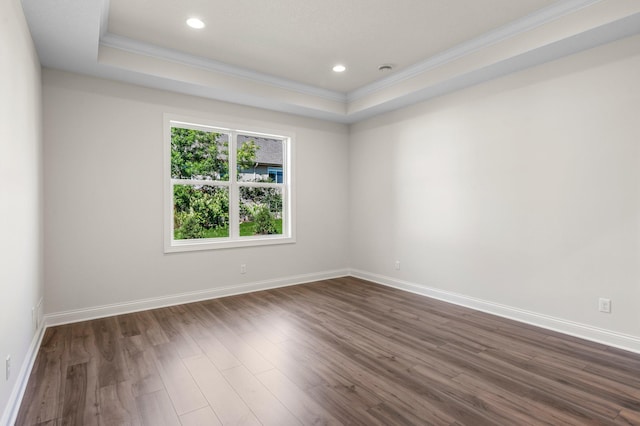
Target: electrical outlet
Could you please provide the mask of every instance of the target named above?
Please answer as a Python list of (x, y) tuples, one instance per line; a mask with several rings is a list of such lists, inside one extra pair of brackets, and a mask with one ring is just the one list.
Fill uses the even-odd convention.
[(6, 380), (8, 381), (10, 377), (11, 369), (11, 357), (9, 354), (6, 359)]
[(611, 299), (601, 298), (599, 300), (599, 311), (602, 312), (607, 313), (611, 313)]
[(240, 273), (242, 274), (246, 274), (247, 270), (246, 268), (246, 264), (241, 264), (240, 267)]
[(395, 262), (395, 270), (400, 270), (400, 262), (401, 261), (397, 260)]

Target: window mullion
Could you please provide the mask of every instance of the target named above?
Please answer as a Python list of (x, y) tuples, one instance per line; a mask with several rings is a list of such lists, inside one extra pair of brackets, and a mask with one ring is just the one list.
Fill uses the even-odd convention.
[(230, 184), (229, 193), (229, 231), (230, 229), (229, 237), (232, 239), (239, 239), (239, 189), (237, 183), (237, 162), (236, 158), (237, 146), (237, 132), (233, 131), (230, 133), (229, 150), (228, 158), (229, 160), (229, 180)]
[(288, 229), (289, 229), (289, 225), (288, 221), (289, 215), (287, 212), (288, 206), (288, 200), (287, 202), (288, 194), (286, 185), (283, 185), (281, 191), (282, 191), (281, 195), (282, 199), (282, 228), (283, 234), (289, 234)]
[(230, 186), (229, 182), (216, 180), (205, 180), (183, 179), (171, 179), (171, 185), (179, 185), (202, 186), (219, 186), (228, 187)]

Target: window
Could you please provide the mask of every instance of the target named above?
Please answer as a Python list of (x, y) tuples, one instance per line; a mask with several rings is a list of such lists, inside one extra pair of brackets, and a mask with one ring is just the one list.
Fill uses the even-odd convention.
[(269, 167), (268, 170), (268, 175), (270, 179), (274, 182), (279, 183), (283, 183), (283, 173), (282, 168)]
[(264, 132), (253, 129), (239, 130), (233, 126), (224, 126), (201, 120), (188, 119), (165, 115), (165, 252), (196, 250), (287, 243), (294, 242), (292, 174), (292, 136), (282, 132)]

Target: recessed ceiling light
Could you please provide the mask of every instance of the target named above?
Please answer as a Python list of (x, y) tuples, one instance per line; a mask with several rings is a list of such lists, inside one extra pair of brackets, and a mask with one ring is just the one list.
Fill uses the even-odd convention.
[(205, 27), (205, 23), (201, 20), (197, 18), (189, 18), (186, 22), (189, 27), (196, 29), (201, 29)]
[(334, 72), (339, 73), (343, 72), (347, 69), (346, 68), (344, 65), (338, 64), (332, 68)]
[(378, 69), (379, 71), (384, 72), (388, 72), (392, 70), (393, 69), (393, 65), (391, 64), (383, 64), (378, 67)]

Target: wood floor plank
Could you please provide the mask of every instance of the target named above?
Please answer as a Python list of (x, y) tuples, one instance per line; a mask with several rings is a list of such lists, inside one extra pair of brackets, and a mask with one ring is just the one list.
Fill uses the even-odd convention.
[(115, 317), (110, 317), (91, 321), (91, 326), (93, 330), (94, 340), (92, 357), (97, 361), (98, 369), (98, 382), (100, 387), (106, 386), (119, 383), (128, 379), (128, 375), (120, 346), (119, 330), (117, 328), (117, 321)]
[[(260, 334), (265, 340), (274, 345), (284, 342), (289, 339), (289, 336), (280, 330), (278, 326), (282, 326), (281, 318), (276, 318), (272, 315), (261, 315), (259, 316), (254, 316), (249, 319), (252, 325), (250, 331), (246, 331), (238, 334), (241, 336), (248, 334)], [(278, 323), (277, 327), (275, 323)]]
[(38, 351), (16, 422), (17, 426), (77, 424), (88, 425), (268, 424), (433, 425), (584, 425), (607, 424), (640, 425), (640, 355), (436, 300), (347, 277), (48, 328)]
[(609, 422), (612, 413), (610, 409), (603, 414), (593, 410), (594, 407), (584, 403), (580, 390), (562, 385), (546, 378), (537, 376), (523, 368), (515, 367), (507, 362), (482, 354), (469, 353), (449, 347), (442, 347), (441, 356), (448, 356), (451, 361), (457, 363), (465, 373), (489, 382), (510, 392), (536, 401), (543, 405), (568, 413), (578, 419), (580, 424), (598, 419), (604, 423)]
[(136, 404), (139, 409), (139, 418), (142, 425), (149, 426), (181, 426), (180, 421), (174, 409), (170, 399), (166, 391), (162, 390), (155, 392), (141, 395), (136, 398)]
[[(527, 424), (564, 425), (575, 425), (576, 423), (589, 424), (588, 419), (572, 416), (568, 413), (551, 406), (542, 404), (532, 399), (510, 393), (506, 390), (487, 381), (463, 374), (453, 378), (453, 381), (475, 393), (483, 396), (484, 399), (495, 405), (501, 406), (505, 406), (509, 413), (518, 413), (521, 417), (521, 423)], [(592, 424), (596, 424), (595, 420)]]
[(230, 329), (227, 323), (216, 314), (217, 304), (213, 305), (210, 302), (205, 305), (209, 312), (208, 320), (211, 324), (215, 325), (212, 329), (213, 335), (226, 347), (229, 352), (254, 374), (272, 369), (273, 365), (239, 337), (237, 333)]
[(634, 387), (600, 375), (594, 374), (582, 368), (578, 368), (570, 364), (559, 364), (552, 357), (542, 356), (536, 356), (535, 361), (529, 361), (524, 364), (535, 366), (539, 370), (539, 374), (569, 383), (588, 392), (603, 396), (610, 400), (615, 400), (617, 404), (629, 409), (640, 410), (640, 389)]
[(181, 415), (195, 410), (207, 406), (207, 402), (190, 373), (179, 356), (176, 348), (170, 343), (154, 346), (154, 350), (156, 365), (168, 394), (178, 415)]
[(616, 381), (618, 383), (622, 383), (632, 387), (635, 389), (640, 389), (640, 374), (629, 374), (628, 371), (612, 367), (596, 364), (589, 363), (584, 369), (584, 371), (595, 375)]
[(188, 324), (186, 323), (181, 324), (182, 330), (186, 333), (197, 343), (201, 350), (214, 364), (219, 370), (236, 367), (242, 364), (211, 331), (208, 325), (211, 317), (208, 311), (198, 304), (190, 304), (190, 320)]
[(136, 327), (141, 333), (150, 345), (157, 345), (170, 342), (168, 338), (162, 329), (151, 311), (142, 311), (131, 314), (134, 319), (135, 317)]
[(100, 425), (109, 426), (126, 425), (133, 426), (142, 425), (138, 415), (138, 409), (132, 387), (129, 382), (121, 382), (116, 384), (107, 386), (100, 389), (99, 402), (101, 409), (99, 423)]
[(143, 337), (139, 335), (130, 336), (122, 339), (123, 354), (130, 380), (132, 392), (136, 396), (148, 393), (152, 393), (164, 389), (164, 385), (161, 378), (156, 365), (155, 355), (152, 348), (145, 346)]
[(279, 370), (286, 373), (287, 377), (301, 389), (305, 390), (312, 387), (327, 384), (319, 372), (309, 366), (310, 359), (302, 353), (297, 353), (291, 350), (294, 344), (291, 340), (277, 344), (278, 352), (273, 352), (265, 353), (264, 356)]
[(62, 423), (66, 425), (80, 425), (84, 424), (84, 416), (87, 387), (87, 363), (70, 365), (67, 369), (66, 382), (62, 416)]
[(47, 356), (40, 350), (33, 367), (23, 399), (23, 403), (17, 417), (16, 424), (21, 425), (43, 424), (50, 421), (57, 421), (58, 414), (56, 409), (55, 396), (58, 390), (58, 383), (55, 379), (51, 381), (52, 375), (48, 370), (57, 370), (51, 366), (47, 366)]
[(182, 332), (180, 311), (175, 307), (152, 310), (152, 313), (165, 335), (169, 340), (181, 358), (185, 358), (202, 354), (201, 349), (189, 334)]
[(262, 424), (267, 425), (279, 426), (284, 425), (301, 425), (300, 421), (245, 367), (241, 366), (223, 371), (222, 374), (240, 396), (247, 404)]
[(256, 376), (261, 383), (294, 415), (305, 425), (337, 425), (341, 424), (331, 413), (324, 409), (306, 394), (277, 369), (273, 369), (268, 371), (260, 373)]
[(68, 354), (70, 344), (71, 332), (71, 326), (61, 326), (47, 329), (37, 356), (26, 390), (23, 400), (29, 401), (29, 404), (23, 404), (19, 412), (16, 423), (28, 425), (43, 423), (56, 420), (62, 416), (63, 397), (65, 390)]
[(280, 347), (270, 341), (261, 333), (257, 331), (252, 331), (252, 332), (241, 334), (240, 339), (251, 347), (270, 363), (271, 365), (275, 366), (273, 361), (278, 362), (279, 358), (282, 354)]
[(441, 417), (436, 420), (433, 418), (436, 416), (417, 417), (415, 412), (411, 412), (386, 403), (382, 403), (367, 410), (367, 414), (371, 416), (371, 418), (375, 420), (375, 423), (387, 426), (422, 425), (423, 424), (438, 424), (449, 425), (454, 423), (455, 421), (452, 417), (445, 419)]
[(223, 301), (216, 299), (208, 301), (206, 303), (207, 308), (222, 322), (231, 330), (239, 334), (247, 332), (254, 331), (254, 327), (248, 317), (256, 315), (248, 309), (246, 304), (242, 302), (242, 296), (232, 296)]
[[(83, 362), (86, 366), (86, 398), (85, 396), (83, 419), (82, 424), (91, 425), (99, 424), (101, 412), (99, 401), (100, 375), (100, 367), (104, 368), (102, 356), (99, 351), (96, 341), (96, 334), (93, 327), (96, 324), (92, 321), (71, 324), (71, 338), (67, 363), (68, 367)], [(118, 348), (114, 352), (119, 357)]]
[(222, 426), (222, 424), (217, 417), (213, 411), (210, 407), (204, 407), (204, 408), (182, 415), (180, 419), (182, 426)]
[(207, 357), (211, 360), (218, 369), (223, 370), (236, 367), (242, 365), (242, 362), (227, 349), (227, 347), (214, 336), (208, 336), (198, 339), (198, 343)]
[(523, 362), (519, 360), (506, 358), (504, 353), (492, 350), (480, 354), (479, 358), (490, 357), (490, 363), (498, 365), (505, 371), (509, 371), (516, 377), (521, 376), (525, 381), (528, 377), (530, 383), (538, 383), (546, 389), (548, 393), (560, 395), (573, 394), (576, 400), (580, 400), (585, 409), (603, 417), (603, 421), (615, 418), (620, 411), (620, 407), (629, 404), (635, 407), (640, 407), (640, 400), (627, 398), (623, 395), (617, 395), (613, 392), (602, 393), (595, 390), (593, 385), (584, 380), (580, 380), (578, 372), (569, 370), (563, 367), (547, 368), (541, 363)]
[(95, 335), (90, 322), (80, 322), (82, 323), (71, 324), (71, 337), (68, 362), (71, 365), (90, 362), (93, 358), (95, 345)]
[(623, 409), (615, 420), (615, 423), (621, 425), (640, 425), (640, 412)]
[(247, 344), (238, 336), (234, 332), (227, 330), (220, 330), (219, 337), (220, 340), (234, 356), (236, 358), (248, 369), (254, 374), (274, 368), (270, 362), (257, 351)]
[(136, 314), (124, 314), (117, 317), (118, 326), (120, 331), (120, 336), (125, 337), (129, 337), (138, 336), (142, 334), (139, 328), (139, 322), (137, 318)]
[(259, 425), (260, 423), (248, 406), (207, 357), (201, 356), (187, 359), (185, 361), (186, 366), (193, 375), (199, 387), (217, 416), (223, 424), (228, 425), (236, 424)]
[(98, 363), (96, 359), (92, 358), (86, 363), (87, 367), (87, 388), (84, 411), (84, 419), (83, 424), (90, 425), (96, 424), (96, 418), (99, 422), (99, 417), (102, 413), (102, 411), (99, 399), (99, 394), (100, 390), (98, 380)]
[(50, 420), (45, 422), (37, 423), (36, 426), (57, 426), (62, 425), (62, 421), (61, 420), (56, 418), (57, 419)]
[(352, 398), (345, 398), (345, 391), (350, 392), (349, 388), (334, 387), (327, 385), (320, 385), (309, 389), (306, 392), (309, 396), (337, 419), (344, 425), (384, 425), (385, 423), (379, 420), (370, 413), (370, 409), (378, 404), (369, 407), (359, 404), (353, 404)]

